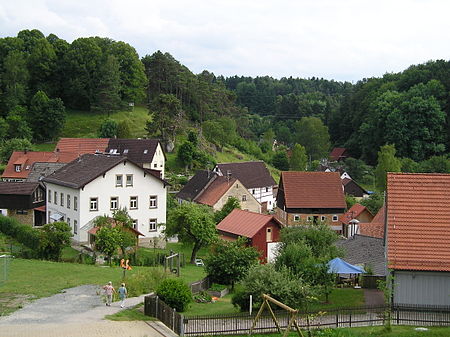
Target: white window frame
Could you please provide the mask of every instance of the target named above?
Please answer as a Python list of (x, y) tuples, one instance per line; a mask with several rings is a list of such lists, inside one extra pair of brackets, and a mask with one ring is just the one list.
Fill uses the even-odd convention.
[(15, 168), (15, 172), (21, 172), (21, 165), (14, 165)]
[[(132, 187), (133, 185), (133, 175), (131, 174), (127, 174), (126, 177), (126, 187)], [(130, 184), (129, 182), (129, 178), (131, 178), (130, 180)]]
[(118, 187), (123, 187), (123, 175), (116, 175), (115, 186)]
[(307, 222), (313, 222), (314, 220), (314, 216), (307, 216)]
[(132, 219), (132, 222), (133, 228), (137, 230), (138, 228), (138, 219)]
[(91, 197), (90, 200), (90, 206), (89, 210), (92, 211), (98, 211), (98, 197)]
[(241, 200), (243, 201), (247, 201), (247, 197), (246, 194), (243, 194)]
[(300, 221), (300, 215), (299, 214), (295, 214), (293, 218), (295, 222), (296, 221)]
[(78, 200), (77, 196), (74, 196), (74, 210), (77, 211), (78, 205)]
[(117, 196), (115, 196), (110, 198), (110, 210), (117, 210), (119, 207), (119, 197)]
[(157, 220), (156, 218), (152, 218), (150, 219), (149, 220), (149, 232), (153, 232), (157, 231)]
[[(138, 209), (138, 196), (130, 196), (130, 202), (129, 204), (130, 210), (137, 209)], [(132, 205), (135, 204), (134, 206)]]
[(71, 207), (71, 198), (70, 194), (67, 194), (67, 201), (66, 206), (69, 210)]
[(333, 215), (332, 217), (332, 221), (335, 222), (337, 222), (339, 218), (338, 215)]
[(149, 207), (150, 209), (154, 209), (158, 207), (158, 199), (157, 195), (150, 195), (149, 198)]

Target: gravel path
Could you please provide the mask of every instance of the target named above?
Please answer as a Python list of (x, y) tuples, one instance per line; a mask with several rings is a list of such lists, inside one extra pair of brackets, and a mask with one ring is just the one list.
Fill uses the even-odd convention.
[[(115, 302), (110, 306), (106, 306), (101, 295), (103, 294), (101, 287), (94, 285), (85, 285), (64, 290), (60, 293), (46, 298), (39, 299), (28, 304), (23, 308), (15, 312), (8, 316), (0, 317), (0, 337), (3, 325), (40, 324), (51, 324), (56, 323), (61, 324), (94, 322), (98, 322), (102, 321), (105, 315), (113, 314), (121, 310), (119, 302)], [(124, 307), (128, 308), (143, 302), (144, 295), (127, 299)]]

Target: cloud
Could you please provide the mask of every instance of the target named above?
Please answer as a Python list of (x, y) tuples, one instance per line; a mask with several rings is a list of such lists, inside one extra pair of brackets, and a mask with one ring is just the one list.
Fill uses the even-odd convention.
[(450, 3), (438, 0), (421, 1), (417, 0), (377, 1), (356, 0), (276, 1), (263, 0), (155, 1), (134, 0), (130, 1), (112, 0), (77, 1), (37, 0), (16, 0), (0, 3), (0, 30), (4, 36), (14, 36), (22, 29), (38, 28), (45, 34), (53, 33), (69, 41), (81, 37), (98, 35), (124, 41), (135, 47), (141, 56), (160, 50), (169, 53), (197, 74), (206, 68), (218, 75), (260, 75), (306, 77), (314, 76), (340, 80), (357, 80), (365, 77), (380, 76), (386, 72), (400, 71), (412, 64), (425, 62), (431, 59), (448, 58), (450, 46), (447, 42), (447, 35), (450, 30), (450, 22), (446, 17), (450, 9)]

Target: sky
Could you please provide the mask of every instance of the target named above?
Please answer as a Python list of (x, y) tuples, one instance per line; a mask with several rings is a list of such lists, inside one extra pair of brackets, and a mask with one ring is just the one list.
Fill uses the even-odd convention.
[(140, 57), (153, 54), (157, 50), (167, 52), (196, 74), (206, 69), (216, 75), (230, 76), (239, 75), (247, 76), (298, 77), (305, 78), (314, 77), (355, 82), (361, 79), (404, 70), (411, 65), (438, 59), (450, 60), (450, 1), (444, 0), (291, 0), (204, 0), (75, 0), (0, 0), (0, 37), (15, 36), (22, 29), (38, 29), (46, 35), (52, 33), (69, 42), (81, 37), (99, 36), (129, 43), (136, 49)]

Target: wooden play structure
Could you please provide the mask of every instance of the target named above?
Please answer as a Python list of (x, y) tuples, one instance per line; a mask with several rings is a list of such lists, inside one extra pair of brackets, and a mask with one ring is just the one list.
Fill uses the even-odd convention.
[[(298, 310), (291, 308), (288, 306), (265, 294), (263, 294), (263, 303), (260, 308), (254, 320), (251, 328), (249, 334), (251, 336), (254, 328), (256, 327), (256, 324), (264, 310), (266, 306), (277, 328), (279, 333), (286, 337), (289, 333), (293, 324), (297, 331), (299, 336), (304, 337), (297, 323), (297, 318)], [(288, 324), (286, 329), (283, 334), (283, 332), (273, 311), (271, 307), (269, 302), (270, 302), (285, 310), (289, 312)]]

